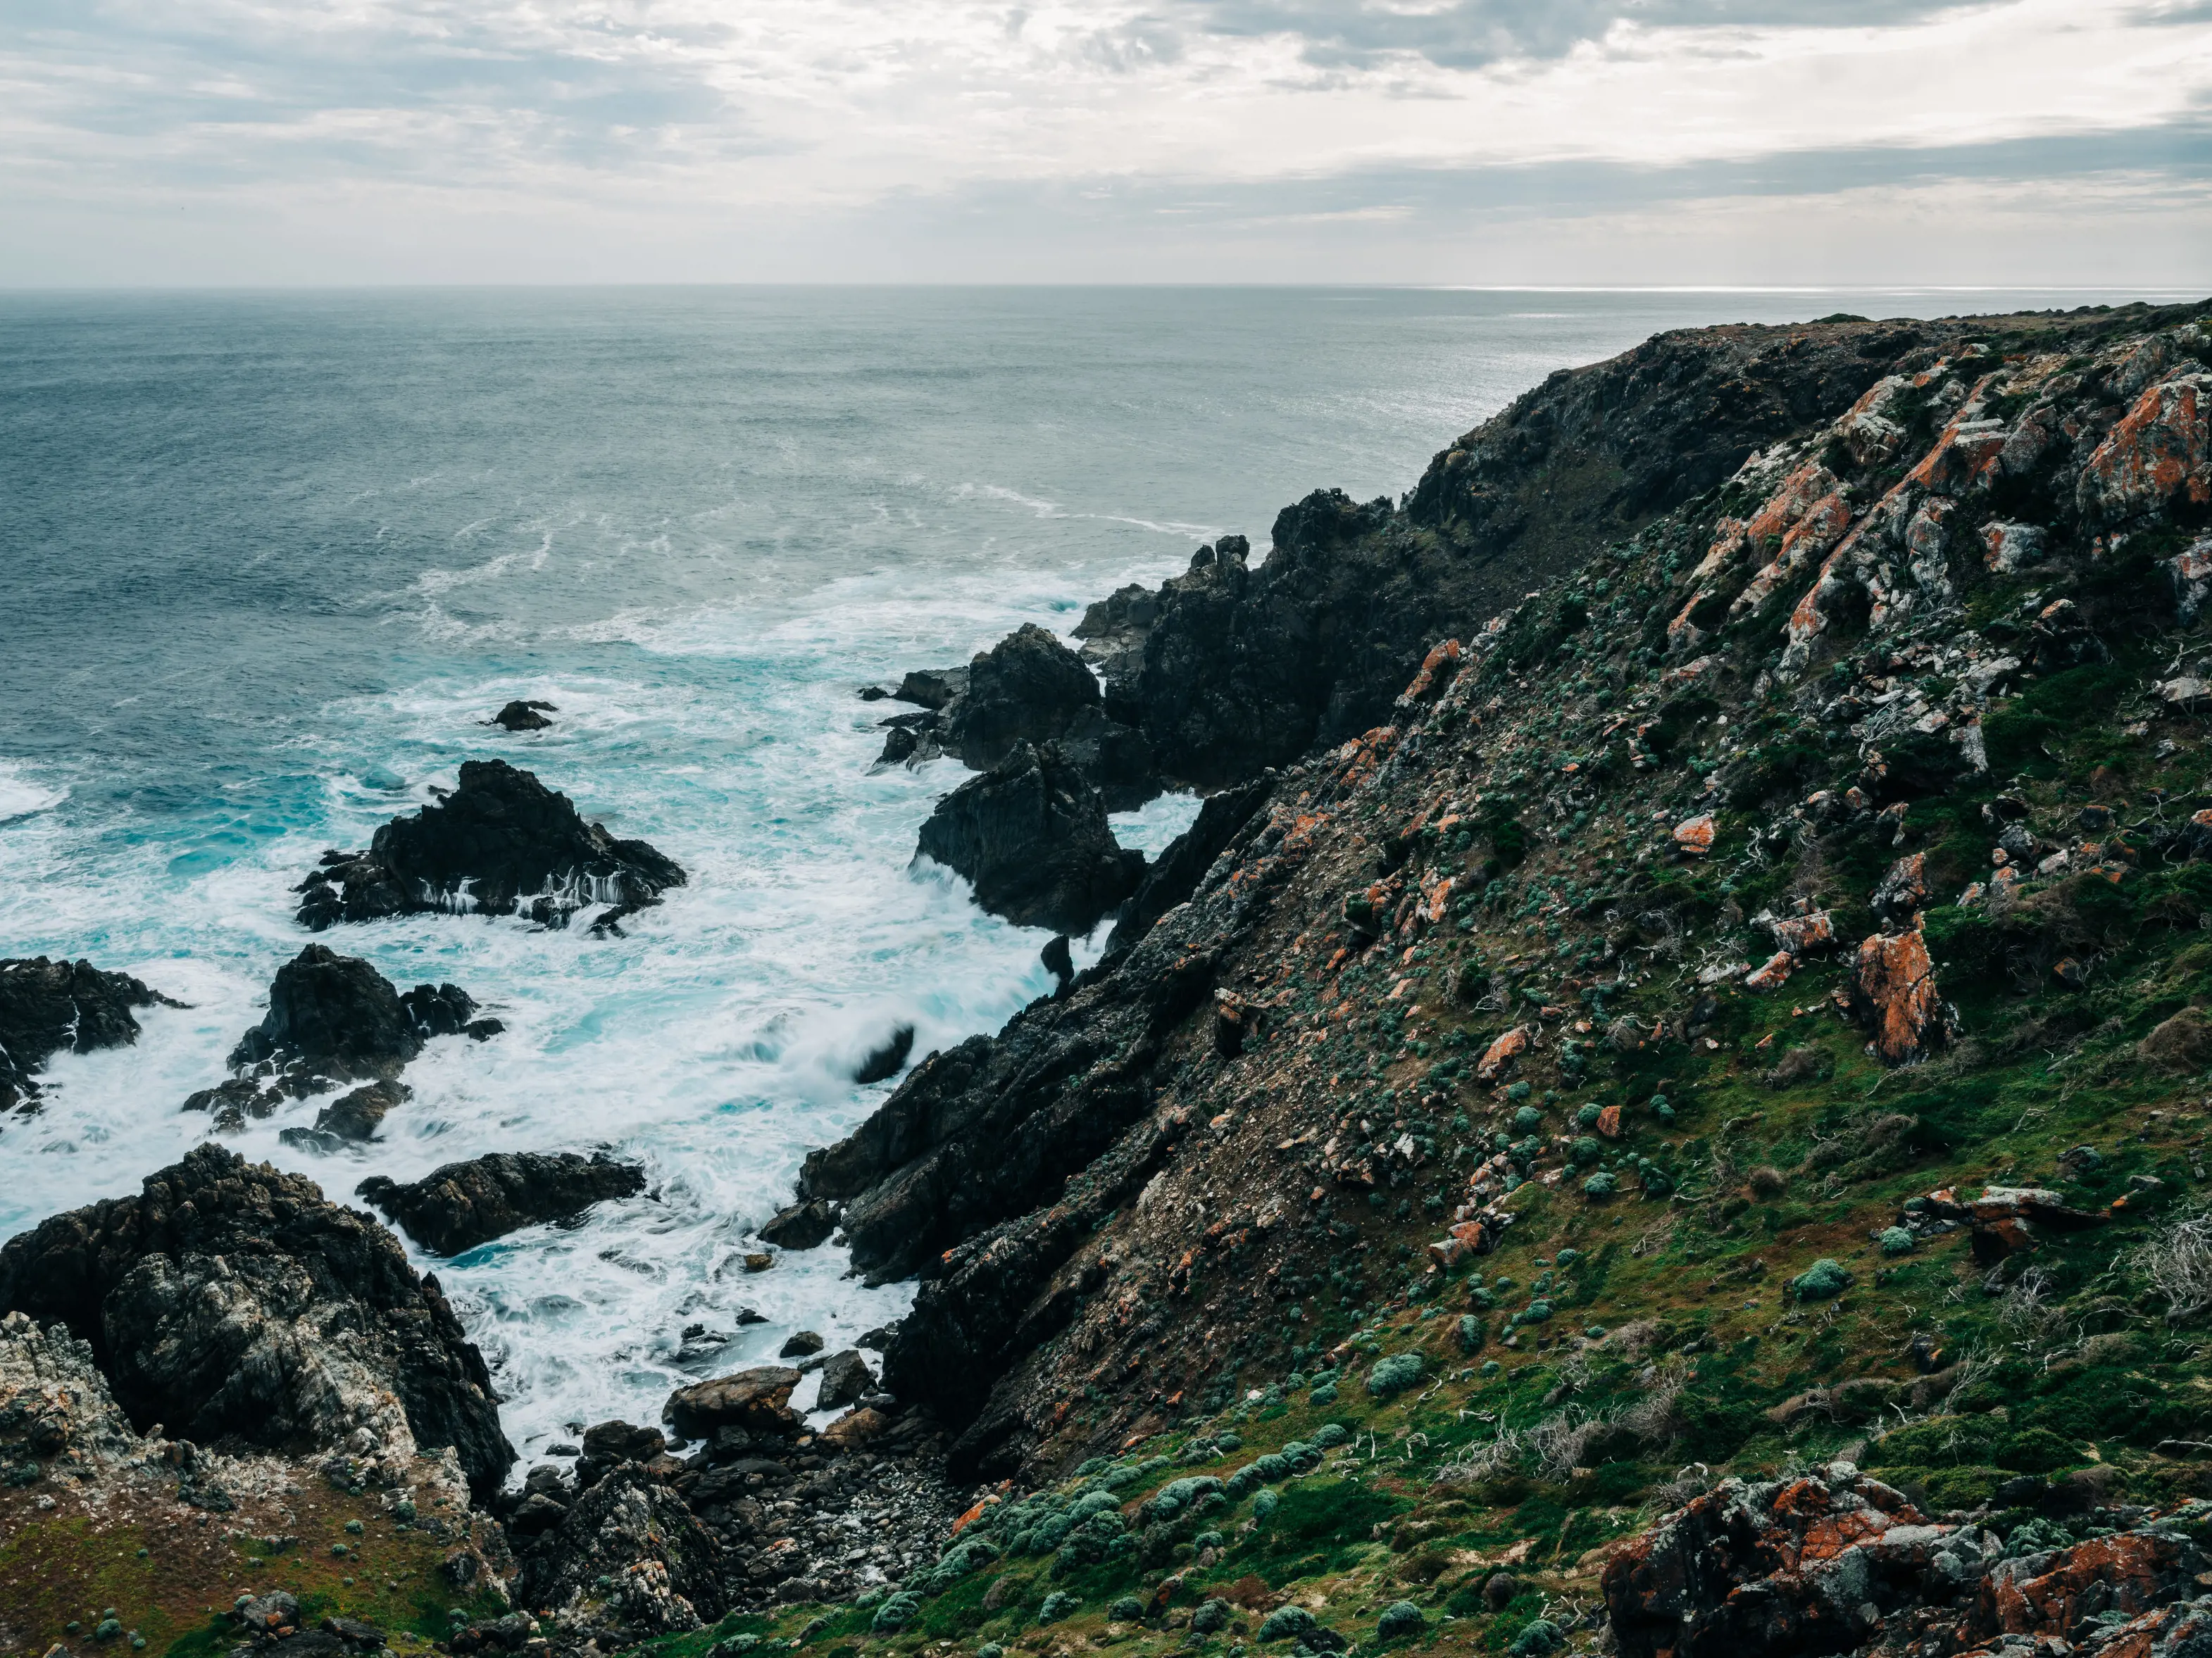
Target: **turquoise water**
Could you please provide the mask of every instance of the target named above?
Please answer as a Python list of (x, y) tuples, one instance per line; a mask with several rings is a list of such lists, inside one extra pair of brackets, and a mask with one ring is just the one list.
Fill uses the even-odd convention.
[[(916, 827), (958, 769), (870, 771), (880, 739), (860, 685), (968, 655), (1026, 620), (1066, 630), (1091, 598), (1180, 570), (1200, 540), (1237, 529), (1262, 545), (1277, 508), (1325, 483), (1364, 497), (1408, 489), (1432, 452), (1554, 368), (1608, 355), (1659, 329), (1715, 321), (2013, 308), (2025, 295), (1523, 294), (1301, 290), (598, 290), (185, 296), (0, 295), (0, 955), (66, 954), (135, 973), (191, 1007), (147, 1013), (137, 1048), (56, 1061), (47, 1108), (0, 1129), (0, 1233), (136, 1183), (208, 1131), (178, 1102), (211, 1082), (301, 933), (289, 890), (325, 846), (355, 846), (474, 756), (503, 753), (686, 865), (692, 883), (615, 941), (480, 919), (412, 918), (329, 934), (403, 984), (451, 978), (508, 1023), (491, 1044), (441, 1040), (408, 1072), (416, 1095), (365, 1151), (325, 1160), (276, 1143), (312, 1102), (240, 1136), (240, 1151), (309, 1173), (340, 1198), (371, 1172), (405, 1178), (482, 1151), (617, 1145), (651, 1167), (658, 1196), (436, 1266), (501, 1378), (510, 1432), (526, 1452), (608, 1414), (650, 1421), (682, 1370), (681, 1331), (762, 1311), (720, 1365), (769, 1354), (795, 1327), (843, 1341), (901, 1309), (907, 1291), (862, 1289), (826, 1249), (748, 1275), (732, 1265), (811, 1148), (846, 1131), (886, 1092), (846, 1081), (853, 1060), (904, 1019), (927, 1049), (994, 1026), (1047, 985), (1035, 934), (981, 916), (942, 871), (908, 868)], [(557, 703), (553, 730), (516, 738), (477, 723), (513, 696)], [(1195, 808), (1169, 799), (1125, 823), (1125, 841), (1157, 848)]]

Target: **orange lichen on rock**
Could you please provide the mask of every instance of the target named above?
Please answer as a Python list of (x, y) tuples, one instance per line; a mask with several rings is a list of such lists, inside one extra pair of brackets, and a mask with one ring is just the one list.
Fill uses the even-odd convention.
[(1677, 825), (1671, 833), (1675, 848), (1686, 855), (1703, 857), (1711, 851), (1714, 843), (1716, 826), (1712, 814), (1705, 813), (1690, 818)]
[(1855, 1011), (1873, 1032), (1872, 1049), (1887, 1065), (1901, 1066), (1923, 1060), (1942, 1038), (1944, 1027), (1942, 1009), (1924, 936), (1917, 927), (1907, 932), (1873, 934), (1860, 944), (1852, 988)]
[(1516, 1027), (1501, 1035), (1489, 1046), (1478, 1066), (1478, 1078), (1486, 1082), (1495, 1080), (1516, 1057), (1528, 1049), (1530, 1038), (1525, 1027)]
[(2077, 498), (2086, 515), (2103, 523), (2117, 523), (2182, 501), (2199, 507), (2212, 503), (2212, 374), (2197, 374), (2173, 378), (2145, 391), (2093, 453), (2077, 485)]

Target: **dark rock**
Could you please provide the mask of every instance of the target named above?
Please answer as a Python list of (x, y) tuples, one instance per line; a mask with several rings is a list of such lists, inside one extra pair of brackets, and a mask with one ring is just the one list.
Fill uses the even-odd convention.
[(1191, 827), (1176, 839), (1145, 872), (1144, 878), (1118, 913), (1104, 952), (1104, 965), (1117, 963), (1147, 933), (1162, 915), (1189, 898), (1211, 866), (1270, 799), (1277, 777), (1270, 769), (1249, 781), (1222, 790), (1206, 799)]
[[(185, 1111), (205, 1110), (213, 1113), (215, 1127), (221, 1132), (235, 1132), (249, 1120), (266, 1119), (285, 1102), (287, 1096), (283, 1090), (251, 1077), (232, 1078), (212, 1088), (198, 1090), (187, 1097), (181, 1108)], [(312, 1135), (312, 1130), (296, 1131)]]
[(1138, 727), (1116, 721), (1098, 708), (1080, 710), (1054, 742), (1063, 756), (1098, 791), (1109, 812), (1136, 810), (1162, 792), (1160, 780), (1151, 742)]
[(182, 1006), (127, 975), (100, 971), (82, 959), (73, 963), (41, 957), (0, 960), (0, 1111), (38, 1093), (33, 1075), (52, 1054), (65, 1048), (76, 1054), (134, 1043), (141, 1029), (131, 1011), (155, 1005)]
[(1110, 679), (1132, 676), (1141, 665), (1142, 647), (1158, 614), (1158, 597), (1140, 584), (1132, 583), (1088, 607), (1082, 622), (1071, 630), (1072, 636), (1084, 641), (1080, 653), (1085, 659), (1100, 666)]
[(1206, 957), (1139, 946), (1130, 953), (1128, 970), (1023, 1011), (996, 1039), (975, 1036), (924, 1060), (851, 1138), (808, 1156), (799, 1181), (801, 1197), (846, 1201), (840, 1217), (858, 1268), (881, 1279), (909, 1274), (961, 1239), (1058, 1195), (1066, 1179), (1107, 1151), (1152, 1102), (1143, 1070), (1178, 1017), (1210, 997), (1212, 963)]
[(684, 1439), (710, 1438), (722, 1426), (738, 1427), (753, 1436), (787, 1439), (795, 1436), (802, 1424), (788, 1406), (788, 1400), (802, 1373), (784, 1366), (760, 1366), (682, 1388), (672, 1394), (663, 1408), (663, 1418)]
[(1028, 623), (971, 660), (963, 694), (945, 711), (943, 744), (974, 769), (988, 769), (1000, 763), (1019, 743), (1041, 744), (1064, 734), (1081, 712), (1099, 708), (1102, 695), (1096, 677), (1079, 657), (1044, 629)]
[[(431, 1278), (417, 1278), (393, 1236), (365, 1216), (329, 1203), (313, 1183), (207, 1145), (144, 1181), (141, 1193), (58, 1215), (0, 1247), (0, 1310), (20, 1310), (42, 1322), (59, 1321), (91, 1345), (119, 1404), (142, 1430), (158, 1421), (175, 1437), (275, 1448), (345, 1446), (359, 1428), (381, 1423), (385, 1445), (403, 1430), (423, 1450), (453, 1445), (474, 1492), (489, 1498), (515, 1456), (502, 1434), (487, 1368)], [(390, 1423), (394, 1400), (404, 1422)]]
[(733, 1575), (726, 1550), (674, 1492), (653, 1480), (641, 1467), (631, 1462), (616, 1467), (581, 1496), (557, 1523), (536, 1539), (520, 1558), (515, 1598), (526, 1606), (563, 1606), (589, 1593), (600, 1580), (620, 1576), (629, 1587), (620, 1606), (621, 1629), (629, 1636), (688, 1632), (720, 1618), (731, 1607), (726, 1586)]
[(992, 770), (966, 783), (943, 799), (921, 830), (919, 851), (972, 881), (979, 905), (1021, 926), (1039, 926), (1069, 933), (1088, 933), (1099, 919), (1136, 888), (1144, 869), (1143, 854), (1124, 851), (1115, 843), (1103, 799), (1052, 744), (1041, 750), (1022, 742)]
[(1066, 934), (1059, 934), (1048, 942), (1040, 953), (1040, 962), (1057, 981), (1057, 990), (1065, 993), (1074, 975), (1071, 950), (1071, 941)]
[(341, 956), (318, 944), (305, 946), (295, 958), (279, 969), (270, 985), (269, 1011), (260, 1024), (246, 1033), (228, 1057), (231, 1066), (240, 1068), (270, 1063), (337, 1079), (389, 1077), (420, 1053), (425, 1036), (394, 987), (365, 960)]
[[(471, 1030), (477, 1004), (458, 987), (448, 982), (434, 986), (421, 984), (400, 997), (401, 1003), (417, 1030), (428, 1036), (454, 1035)], [(475, 1021), (478, 1024), (491, 1024), (497, 1029), (497, 1021)]]
[(857, 694), (860, 701), (872, 702), (885, 700), (892, 695), (885, 687), (872, 684), (860, 688)]
[(633, 912), (687, 879), (682, 868), (643, 841), (617, 839), (599, 825), (585, 823), (566, 796), (549, 789), (532, 774), (494, 759), (463, 762), (456, 792), (412, 816), (396, 818), (378, 829), (366, 853), (330, 853), (303, 885), (298, 919), (311, 929), (404, 914), (471, 910), (485, 914), (513, 914), (522, 898), (541, 894), (530, 913), (544, 925), (559, 925), (586, 902), (609, 902)]
[(364, 1142), (373, 1139), (384, 1117), (410, 1096), (411, 1091), (404, 1084), (393, 1080), (383, 1080), (356, 1089), (319, 1111), (313, 1131), (346, 1141)]
[(554, 723), (544, 716), (546, 713), (557, 711), (556, 705), (546, 701), (510, 701), (487, 723), (500, 726), (511, 733), (548, 728)]
[(810, 1331), (799, 1331), (789, 1337), (782, 1345), (779, 1356), (786, 1358), (811, 1357), (822, 1351), (825, 1345), (823, 1338), (817, 1333)]
[(831, 1355), (822, 1365), (820, 1386), (814, 1407), (818, 1410), (840, 1409), (858, 1404), (878, 1390), (878, 1378), (857, 1350), (848, 1350)]
[(969, 668), (962, 666), (950, 669), (911, 671), (905, 675), (898, 689), (891, 695), (897, 700), (933, 710), (940, 710), (967, 690)]
[(643, 1168), (599, 1154), (557, 1153), (495, 1153), (442, 1166), (418, 1181), (401, 1185), (380, 1175), (362, 1181), (356, 1194), (379, 1208), (421, 1246), (441, 1254), (454, 1254), (524, 1227), (579, 1216), (597, 1202), (634, 1197), (647, 1188)]
[(915, 758), (921, 747), (921, 738), (913, 726), (900, 725), (890, 726), (887, 732), (884, 743), (876, 762), (878, 765), (901, 764)]
[(782, 1248), (799, 1250), (814, 1248), (827, 1240), (836, 1231), (836, 1214), (830, 1204), (818, 1200), (794, 1204), (781, 1211), (759, 1230), (759, 1237)]
[(521, 1539), (532, 1538), (551, 1529), (567, 1515), (568, 1505), (544, 1493), (533, 1492), (527, 1495), (504, 1522), (510, 1536)]
[(582, 1456), (587, 1460), (609, 1466), (628, 1461), (646, 1463), (660, 1455), (666, 1448), (666, 1438), (660, 1430), (647, 1426), (636, 1426), (615, 1418), (587, 1428), (582, 1437)]
[(869, 1084), (889, 1079), (904, 1068), (913, 1047), (915, 1034), (913, 1025), (902, 1023), (896, 1028), (887, 1041), (872, 1051), (854, 1072), (854, 1080), (858, 1084)]

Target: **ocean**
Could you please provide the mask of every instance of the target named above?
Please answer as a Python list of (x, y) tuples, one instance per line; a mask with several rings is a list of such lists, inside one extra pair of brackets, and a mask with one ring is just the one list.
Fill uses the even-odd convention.
[[(355, 847), (475, 756), (505, 756), (570, 795), (586, 816), (674, 856), (691, 880), (614, 940), (487, 918), (414, 917), (323, 934), (398, 982), (456, 981), (508, 1027), (489, 1043), (441, 1038), (406, 1072), (415, 1094), (365, 1149), (323, 1158), (277, 1140), (316, 1108), (303, 1102), (234, 1138), (242, 1154), (308, 1174), (340, 1201), (372, 1173), (404, 1180), (485, 1151), (614, 1148), (648, 1166), (651, 1196), (421, 1266), (435, 1272), (495, 1369), (509, 1434), (527, 1457), (607, 1416), (652, 1423), (672, 1386), (768, 1357), (799, 1327), (842, 1345), (902, 1312), (911, 1287), (862, 1285), (830, 1248), (744, 1271), (750, 1231), (785, 1202), (805, 1151), (848, 1133), (890, 1090), (849, 1081), (855, 1061), (902, 1022), (917, 1027), (916, 1055), (997, 1025), (1049, 985), (1034, 932), (980, 914), (952, 877), (911, 862), (918, 825), (964, 774), (952, 762), (873, 770), (886, 706), (857, 695), (913, 667), (957, 663), (1028, 620), (1066, 633), (1091, 599), (1180, 571), (1199, 543), (1237, 530), (1262, 550), (1276, 509), (1326, 484), (1364, 499), (1409, 489), (1432, 453), (1553, 369), (1606, 357), (1662, 329), (1724, 321), (1956, 313), (2117, 297), (2069, 294), (850, 288), (0, 295), (0, 956), (61, 955), (132, 973), (189, 1006), (145, 1011), (135, 1048), (55, 1060), (43, 1110), (0, 1123), (0, 1236), (137, 1182), (210, 1133), (208, 1117), (179, 1111), (261, 1013), (270, 975), (303, 944), (291, 890), (327, 847)], [(1197, 809), (1172, 797), (1116, 822), (1125, 844), (1161, 848)], [(513, 697), (556, 703), (552, 729), (514, 737), (482, 723)]]

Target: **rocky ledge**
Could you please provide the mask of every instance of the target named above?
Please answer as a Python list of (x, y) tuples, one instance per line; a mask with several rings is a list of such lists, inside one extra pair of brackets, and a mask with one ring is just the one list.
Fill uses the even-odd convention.
[(408, 1479), (414, 1458), (449, 1449), (471, 1491), (484, 1497), (497, 1489), (515, 1455), (501, 1431), (489, 1372), (432, 1278), (416, 1277), (392, 1235), (361, 1214), (327, 1202), (314, 1183), (208, 1145), (144, 1181), (141, 1193), (56, 1216), (0, 1247), (0, 1311), (65, 1326), (89, 1351), (124, 1412), (141, 1432), (156, 1424), (210, 1447), (293, 1451), (306, 1444), (358, 1462), (365, 1476), (389, 1482)]
[(610, 905), (594, 926), (611, 927), (687, 879), (681, 867), (644, 841), (618, 839), (599, 824), (586, 824), (566, 796), (546, 787), (535, 774), (497, 759), (463, 762), (455, 792), (411, 816), (396, 818), (377, 830), (367, 852), (330, 852), (301, 884), (298, 920), (309, 929), (416, 913), (515, 914), (526, 902), (529, 918), (542, 926), (558, 926), (589, 902)]
[(422, 1247), (441, 1254), (454, 1254), (529, 1225), (578, 1218), (597, 1203), (636, 1196), (647, 1185), (643, 1169), (599, 1153), (497, 1153), (441, 1166), (420, 1180), (402, 1184), (380, 1175), (362, 1181), (356, 1194), (382, 1212)]
[(919, 852), (970, 879), (978, 905), (1015, 923), (1085, 935), (1135, 889), (1143, 876), (1144, 855), (1121, 848), (1114, 841), (1103, 797), (1069, 761), (1057, 743), (1038, 747), (1019, 741), (988, 772), (965, 783), (939, 803), (920, 832)]
[(181, 1006), (130, 975), (96, 969), (88, 962), (53, 961), (42, 957), (0, 960), (0, 1113), (34, 1101), (40, 1089), (35, 1074), (53, 1054), (64, 1050), (76, 1053), (134, 1043), (141, 1031), (133, 1011), (157, 1005)]

